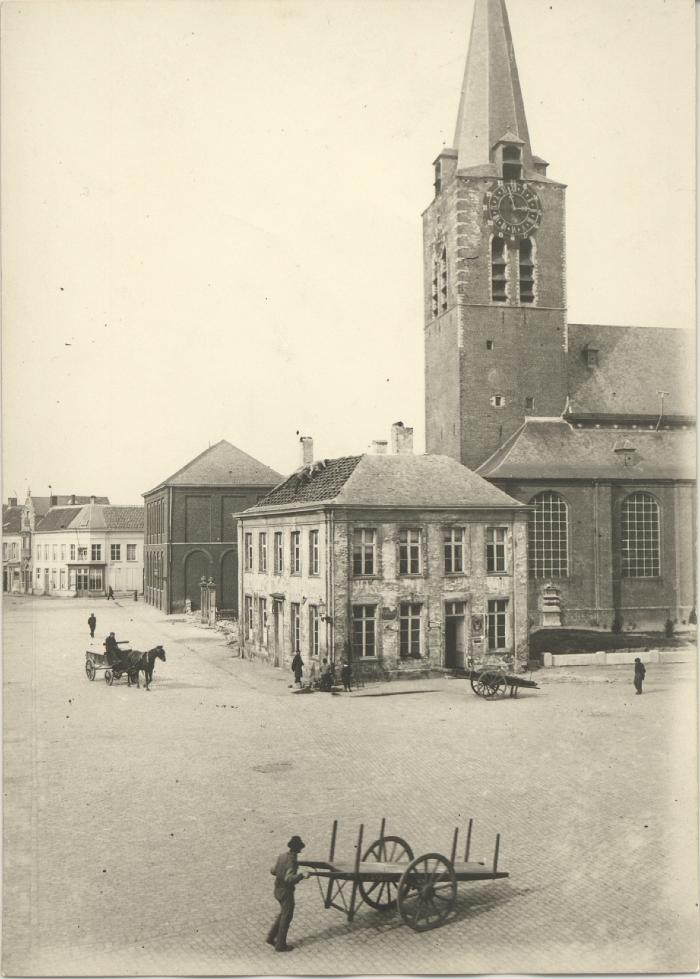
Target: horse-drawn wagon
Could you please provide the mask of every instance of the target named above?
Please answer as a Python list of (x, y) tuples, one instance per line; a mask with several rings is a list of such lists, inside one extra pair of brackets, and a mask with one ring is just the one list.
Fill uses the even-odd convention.
[(498, 868), (500, 835), (496, 835), (493, 857), (487, 861), (470, 859), (473, 819), (469, 820), (463, 861), (457, 859), (458, 827), (454, 831), (450, 856), (437, 852), (428, 852), (415, 856), (411, 846), (401, 837), (385, 834), (386, 821), (382, 819), (379, 838), (363, 851), (363, 825), (359, 827), (354, 859), (350, 861), (338, 860), (335, 855), (338, 821), (333, 823), (328, 860), (299, 860), (298, 865), (317, 878), (325, 908), (334, 908), (345, 913), (350, 923), (362, 901), (378, 911), (389, 911), (397, 908), (404, 922), (414, 930), (422, 932), (442, 925), (454, 910), (458, 883), (502, 879), (510, 875)]
[[(158, 658), (165, 662), (165, 649), (160, 645), (145, 652), (129, 649), (119, 650), (119, 655), (98, 652), (94, 650), (85, 650), (85, 671), (89, 680), (93, 681), (99, 671), (104, 671), (104, 678), (107, 684), (111, 686), (114, 682), (126, 677), (129, 686), (133, 684), (140, 688), (139, 673), (144, 672), (146, 688), (148, 690), (153, 677), (155, 659)], [(125, 645), (127, 641), (121, 641), (116, 645)]]

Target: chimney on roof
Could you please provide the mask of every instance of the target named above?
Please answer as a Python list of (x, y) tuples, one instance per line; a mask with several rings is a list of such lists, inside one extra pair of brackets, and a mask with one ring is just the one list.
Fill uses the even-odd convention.
[(303, 436), (299, 438), (300, 448), (300, 465), (308, 465), (313, 463), (313, 438), (308, 436)]
[(384, 455), (388, 453), (388, 440), (373, 440), (372, 443), (371, 450), (372, 454), (379, 455)]
[(17, 498), (15, 497), (8, 497), (8, 505), (11, 506), (17, 506)]
[(405, 427), (402, 421), (393, 424), (391, 430), (391, 448), (393, 454), (413, 454), (413, 428)]
[(70, 505), (75, 505), (76, 501), (76, 499), (75, 494), (71, 494), (69, 500)]

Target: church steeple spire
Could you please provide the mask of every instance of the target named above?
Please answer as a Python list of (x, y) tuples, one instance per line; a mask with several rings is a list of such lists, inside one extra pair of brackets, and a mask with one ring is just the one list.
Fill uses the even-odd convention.
[(523, 168), (529, 170), (533, 164), (528, 130), (508, 18), (504, 0), (475, 0), (469, 48), (460, 100), (454, 144), (457, 155), (457, 170), (489, 165), (495, 161), (495, 148), (500, 142), (521, 146)]

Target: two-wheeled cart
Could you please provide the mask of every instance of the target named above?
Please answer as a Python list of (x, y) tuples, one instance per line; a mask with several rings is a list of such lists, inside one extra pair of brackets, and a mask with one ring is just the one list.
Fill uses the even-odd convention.
[[(101, 653), (94, 650), (86, 650), (85, 655), (85, 669), (86, 675), (89, 680), (94, 681), (96, 676), (99, 671), (104, 671), (104, 679), (108, 685), (112, 685), (114, 681), (126, 676), (128, 671), (121, 665), (111, 663), (107, 653)], [(127, 645), (128, 641), (118, 641), (118, 645)], [(120, 650), (121, 653), (130, 653), (131, 649)]]
[(525, 677), (507, 672), (503, 667), (491, 665), (473, 668), (466, 671), (466, 676), (469, 680), (472, 690), (476, 695), (489, 699), (493, 699), (504, 696), (509, 689), (511, 697), (517, 697), (518, 689), (538, 689), (538, 684), (534, 681)]
[(458, 883), (502, 879), (510, 875), (498, 868), (500, 834), (496, 835), (493, 857), (489, 860), (470, 860), (473, 820), (469, 820), (463, 861), (457, 859), (458, 828), (455, 828), (449, 857), (439, 852), (429, 852), (415, 856), (411, 847), (403, 838), (385, 833), (386, 820), (382, 819), (379, 837), (363, 851), (364, 826), (360, 825), (353, 861), (343, 861), (335, 856), (338, 821), (333, 822), (328, 860), (300, 860), (297, 864), (318, 879), (325, 908), (334, 908), (345, 913), (350, 923), (362, 901), (378, 911), (387, 911), (397, 908), (402, 918), (413, 930), (421, 932), (443, 925), (455, 907)]

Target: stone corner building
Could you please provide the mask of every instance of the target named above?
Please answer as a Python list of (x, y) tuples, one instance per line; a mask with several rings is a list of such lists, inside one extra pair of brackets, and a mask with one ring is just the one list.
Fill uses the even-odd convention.
[(324, 656), (337, 663), (345, 657), (362, 662), (365, 671), (465, 666), (469, 657), (491, 652), (520, 661), (527, 658), (527, 529), (525, 507), (449, 457), (410, 454), (404, 441), (397, 454), (367, 454), (307, 463), (253, 507), (239, 516), (241, 631), (242, 649), (281, 667), (289, 664), (296, 651), (301, 651), (308, 673), (317, 671)]
[(568, 323), (566, 292), (565, 184), (547, 176), (548, 163), (532, 153), (505, 0), (475, 0), (474, 17), (453, 147), (443, 149), (435, 161), (435, 197), (423, 215), (425, 307), (426, 452), (451, 456), (532, 507), (529, 530), (530, 615), (534, 626), (557, 622), (545, 598), (555, 595), (561, 624), (620, 628), (661, 627), (669, 616), (681, 624), (690, 621), (695, 607), (695, 529), (694, 336), (687, 330)]
[(144, 595), (147, 602), (168, 613), (184, 611), (186, 600), (190, 600), (194, 609), (199, 607), (201, 577), (214, 578), (218, 608), (238, 613), (236, 512), (252, 505), (283, 479), (281, 475), (225, 440), (221, 440), (201, 453), (175, 473), (144, 494), (145, 512), (145, 542)]

